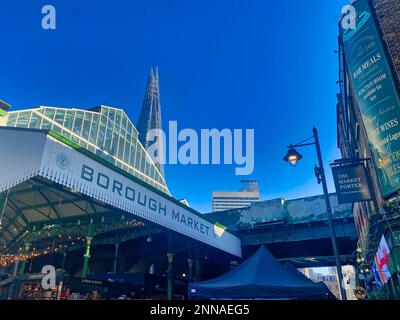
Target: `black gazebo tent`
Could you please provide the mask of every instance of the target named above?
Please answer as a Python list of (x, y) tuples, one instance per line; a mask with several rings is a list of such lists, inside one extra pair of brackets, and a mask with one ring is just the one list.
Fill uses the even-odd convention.
[(300, 279), (305, 281), (308, 282), (315, 283), (312, 280), (307, 277), (302, 273), (295, 268), (290, 262), (286, 262), (282, 265), (286, 268), (286, 270), (290, 272), (295, 276)]
[(304, 300), (313, 299), (319, 299), (324, 300), (331, 299), (332, 295), (324, 284), (317, 284), (296, 274), (278, 262), (276, 258), (271, 254), (267, 248), (263, 246), (252, 256), (236, 268), (217, 278), (205, 282), (189, 284), (189, 299), (199, 299), (203, 300), (222, 299), (290, 299)]

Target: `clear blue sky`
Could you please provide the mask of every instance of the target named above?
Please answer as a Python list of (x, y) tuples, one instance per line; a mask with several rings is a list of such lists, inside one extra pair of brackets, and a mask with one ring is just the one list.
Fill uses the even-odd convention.
[[(103, 0), (69, 1), (1, 0), (0, 5), (0, 36), (1, 40), (0, 61), (0, 98), (12, 104), (16, 110), (41, 105), (65, 107), (88, 108), (101, 104), (124, 108), (135, 123), (142, 101), (150, 66), (158, 65), (160, 73), (160, 91), (164, 125), (170, 120), (177, 120), (180, 128), (255, 128), (255, 173), (250, 177), (259, 180), (263, 199), (278, 197), (291, 198), (322, 193), (313, 176), (313, 169), (316, 159), (314, 149), (301, 149), (304, 159), (296, 168), (292, 168), (282, 161), (286, 145), (310, 137), (313, 124), (319, 128), (326, 169), (330, 161), (340, 156), (336, 146), (336, 131), (337, 55), (333, 52), (337, 46), (337, 17), (346, 1), (328, 1), (306, 0), (291, 1), (249, 0), (145, 0), (139, 1)], [(211, 194), (213, 190), (237, 190), (241, 177), (235, 176), (233, 166), (166, 166), (167, 182), (174, 196), (187, 199), (193, 207), (203, 212), (211, 211)], [(57, 29), (49, 31), (41, 29), (41, 7), (46, 4), (53, 4), (57, 11)], [(329, 170), (330, 191), (333, 184)]]

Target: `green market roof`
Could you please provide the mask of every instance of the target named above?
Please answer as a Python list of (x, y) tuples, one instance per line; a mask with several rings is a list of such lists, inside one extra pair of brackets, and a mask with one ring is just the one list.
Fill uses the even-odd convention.
[[(72, 243), (76, 247), (83, 246), (78, 242), (85, 234), (89, 225), (93, 225), (94, 235), (100, 239), (106, 233), (118, 232), (113, 237), (119, 237), (120, 241), (124, 241), (133, 237), (151, 232), (161, 232), (158, 225), (114, 207), (84, 194), (73, 188), (61, 185), (40, 176), (33, 176), (29, 179), (20, 182), (0, 194), (0, 213), (2, 209), (0, 236), (0, 252), (16, 252), (26, 243), (34, 244), (39, 247), (51, 246), (53, 239), (58, 236), (69, 238), (69, 247)], [(27, 132), (42, 134), (78, 152), (117, 173), (142, 186), (174, 204), (206, 221), (206, 217), (174, 198), (98, 156), (90, 152), (78, 144), (53, 131), (15, 128), (3, 128), (9, 131), (22, 132)], [(211, 222), (215, 227), (227, 236), (229, 234), (222, 225)], [(128, 235), (124, 235), (124, 230), (129, 230)], [(100, 241), (109, 241), (106, 236)]]
[(3, 112), (5, 119), (0, 120), (0, 126), (22, 128), (50, 130), (69, 140), (74, 142), (85, 149), (164, 192), (170, 194), (163, 176), (139, 140), (137, 130), (131, 121), (123, 110), (107, 106), (99, 106), (88, 110), (48, 107), (41, 106), (37, 108), (23, 110)]

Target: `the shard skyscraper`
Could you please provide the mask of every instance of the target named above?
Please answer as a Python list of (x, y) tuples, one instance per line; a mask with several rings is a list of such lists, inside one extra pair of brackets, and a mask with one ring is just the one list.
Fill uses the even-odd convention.
[[(162, 139), (158, 139), (154, 142), (150, 141), (148, 142), (146, 138), (148, 131), (154, 129), (162, 129), (161, 113), (161, 109), (159, 91), (159, 81), (158, 68), (156, 68), (155, 76), (151, 67), (146, 90), (144, 98), (142, 105), (141, 112), (136, 127), (139, 133), (139, 140), (146, 149), (155, 142), (156, 151), (155, 156), (160, 157), (163, 151)], [(163, 177), (164, 175), (164, 165), (156, 162), (156, 166), (160, 172)]]

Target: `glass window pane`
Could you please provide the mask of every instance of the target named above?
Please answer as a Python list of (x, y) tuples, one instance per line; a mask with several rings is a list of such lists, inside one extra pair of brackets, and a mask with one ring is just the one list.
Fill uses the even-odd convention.
[(114, 124), (115, 116), (115, 110), (111, 109), (110, 110), (108, 116), (109, 120), (112, 121), (113, 125)]
[(101, 123), (99, 130), (97, 143), (96, 143), (99, 148), (102, 148), (104, 143), (105, 133), (106, 129), (104, 123)]
[(63, 129), (61, 134), (68, 139), (71, 139), (71, 134), (68, 132), (64, 130)]
[(132, 125), (130, 121), (128, 121), (127, 127), (127, 131), (130, 135), (131, 134), (133, 129), (132, 130)]
[(126, 138), (126, 139), (130, 144), (132, 141), (132, 135), (129, 133), (127, 133)]
[(154, 166), (150, 166), (150, 177), (153, 179), (155, 179), (155, 170)]
[(96, 144), (97, 137), (98, 125), (99, 117), (96, 113), (95, 115), (94, 113), (92, 121), (90, 134), (89, 139), (89, 141), (95, 144)]
[(110, 152), (111, 147), (112, 133), (112, 126), (110, 126), (110, 122), (109, 120), (108, 125), (106, 131), (105, 137), (104, 148), (105, 151)]
[(92, 121), (95, 122), (97, 122), (97, 124), (100, 120), (100, 115), (97, 113), (93, 113), (92, 117)]
[(123, 130), (126, 130), (127, 122), (127, 118), (124, 116), (122, 116), (121, 127)]
[(130, 154), (129, 150), (130, 144), (129, 142), (125, 140), (124, 155), (124, 162), (129, 164), (129, 158)]
[(65, 116), (65, 110), (58, 110), (57, 109), (56, 114), (54, 119), (58, 124), (63, 125)]
[(55, 110), (50, 108), (45, 108), (44, 113), (44, 115), (52, 120), (54, 119), (55, 114)]
[(115, 121), (115, 125), (118, 129), (118, 131), (120, 130), (121, 126), (121, 113), (119, 110), (117, 113), (116, 111)]
[(74, 127), (73, 130), (76, 134), (80, 135), (81, 129), (82, 129), (83, 117), (83, 112), (79, 111), (76, 111), (74, 123)]
[(71, 135), (71, 140), (77, 143), (79, 143), (79, 138), (74, 135)]
[(17, 125), (17, 127), (22, 127), (27, 128), (30, 117), (31, 112), (20, 112), (18, 116)]
[(88, 112), (85, 112), (85, 116), (83, 124), (82, 133), (82, 137), (88, 140), (90, 132), (90, 128), (92, 116), (92, 114)]
[(145, 171), (145, 159), (142, 153), (140, 157), (141, 158), (140, 161), (140, 170), (143, 174)]
[(147, 157), (146, 160), (146, 166), (145, 171), (146, 169), (146, 175), (150, 177), (151, 177), (151, 170), (152, 166), (153, 166), (149, 157)]
[(81, 139), (79, 143), (83, 148), (87, 149), (88, 145), (87, 147), (87, 143), (82, 140)]
[(134, 167), (135, 160), (137, 156), (137, 153), (136, 140), (133, 140), (131, 144), (132, 145), (130, 151), (131, 155), (130, 162)]
[(141, 151), (141, 149), (138, 149), (135, 155), (134, 163), (134, 167), (138, 170), (140, 169)]
[(113, 134), (111, 147), (110, 152), (114, 157), (117, 153), (117, 148), (118, 144), (119, 136), (115, 131)]
[(125, 141), (125, 139), (120, 137), (119, 140), (118, 144), (118, 148), (117, 155), (118, 159), (123, 160), (123, 156)]
[(44, 119), (42, 120), (41, 129), (50, 130), (52, 125), (51, 122), (50, 122), (47, 120)]
[(103, 153), (98, 149), (96, 149), (96, 155), (100, 157), (103, 157)]
[(14, 127), (16, 123), (17, 115), (19, 114), (15, 113), (9, 113), (8, 119), (7, 122), (7, 126), (9, 126)]
[(61, 134), (62, 132), (62, 131), (61, 127), (56, 124), (53, 124), (52, 126), (52, 130), (53, 130), (58, 133)]
[(67, 129), (72, 130), (73, 122), (75, 111), (67, 111), (66, 114), (64, 122), (64, 127), (69, 128)]
[(102, 107), (102, 118), (105, 117), (106, 121), (107, 121), (109, 113), (109, 109), (108, 108)]

